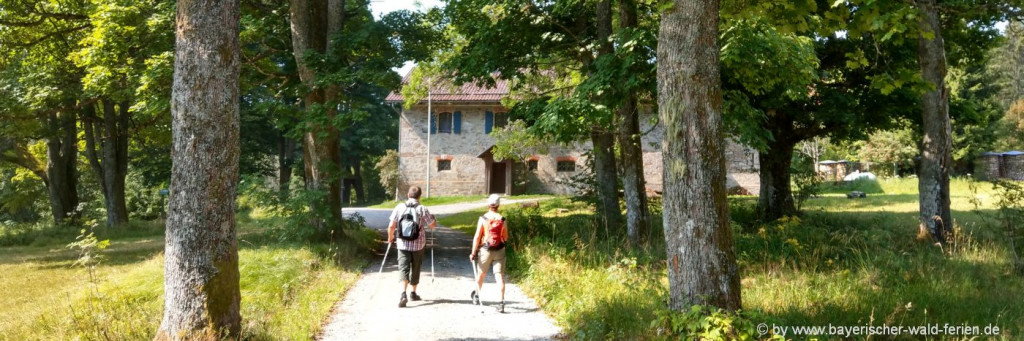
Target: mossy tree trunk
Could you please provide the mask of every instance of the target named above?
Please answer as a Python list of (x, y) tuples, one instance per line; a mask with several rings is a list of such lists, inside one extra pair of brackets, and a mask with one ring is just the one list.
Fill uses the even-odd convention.
[(919, 33), (918, 46), (918, 59), (924, 80), (935, 88), (925, 92), (921, 96), (923, 131), (923, 137), (919, 175), (920, 235), (931, 234), (938, 243), (946, 243), (945, 233), (952, 230), (952, 220), (950, 208), (949, 172), (952, 165), (951, 124), (948, 109), (949, 90), (945, 83), (946, 69), (946, 59), (937, 6), (935, 0), (919, 0), (914, 2), (923, 13), (918, 22)]
[(738, 267), (735, 259), (727, 199), (721, 113), (723, 102), (718, 61), (718, 0), (690, 1), (676, 0), (673, 5), (662, 13), (658, 47), (658, 101), (661, 119), (665, 126), (663, 146), (664, 185), (663, 208), (670, 291), (670, 307), (681, 312), (696, 304), (710, 305), (733, 311), (741, 307)]
[[(289, 8), (293, 52), (298, 68), (298, 73), (306, 91), (303, 101), (307, 115), (306, 125), (302, 140), (305, 186), (307, 190), (324, 191), (326, 195), (326, 201), (310, 203), (311, 212), (315, 212), (311, 222), (321, 238), (340, 237), (338, 233), (342, 203), (341, 192), (342, 192), (340, 144), (340, 130), (333, 124), (338, 113), (337, 102), (340, 94), (338, 85), (329, 85), (325, 86), (317, 84), (317, 72), (306, 59), (307, 53), (312, 52), (327, 54), (331, 48), (330, 39), (341, 31), (344, 24), (345, 0), (291, 0)], [(319, 116), (323, 119), (308, 119)]]
[[(618, 140), (620, 156), (619, 160), (622, 177), (624, 197), (626, 209), (626, 226), (628, 241), (634, 246), (639, 245), (647, 236), (650, 230), (648, 204), (646, 193), (646, 183), (644, 173), (643, 154), (639, 124), (640, 120), (636, 94), (628, 93), (626, 99), (618, 109)], [(636, 4), (631, 0), (619, 0), (620, 28), (635, 28), (637, 24)]]
[(172, 123), (172, 169), (165, 249), (165, 298), (163, 319), (156, 336), (156, 340), (177, 340), (238, 338), (241, 329), (238, 257), (234, 214), (239, 168), (239, 1), (178, 0), (177, 8), (174, 78), (171, 101)]

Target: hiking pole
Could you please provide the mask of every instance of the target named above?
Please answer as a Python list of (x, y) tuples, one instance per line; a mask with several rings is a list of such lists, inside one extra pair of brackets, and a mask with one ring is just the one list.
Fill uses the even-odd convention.
[(381, 266), (380, 267), (379, 274), (382, 273), (383, 268), (385, 263), (392, 243), (389, 242), (387, 247), (386, 252), (382, 260)]
[(434, 267), (434, 245), (436, 236), (436, 232), (433, 228), (430, 234), (432, 238), (431, 239), (431, 283), (434, 283), (435, 276)]

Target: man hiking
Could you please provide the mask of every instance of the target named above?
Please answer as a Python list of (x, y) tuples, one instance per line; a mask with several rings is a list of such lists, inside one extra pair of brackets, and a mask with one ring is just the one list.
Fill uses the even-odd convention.
[[(397, 242), (399, 273), (403, 288), (398, 307), (406, 307), (408, 300), (418, 301), (422, 298), (415, 292), (419, 282), (421, 266), (424, 256), (424, 249), (426, 242), (426, 235), (425, 226), (436, 229), (436, 219), (427, 208), (419, 204), (421, 189), (416, 186), (412, 186), (407, 193), (408, 197), (407, 201), (396, 206), (390, 216), (390, 222), (388, 228), (388, 244), (394, 242), (397, 234)], [(407, 297), (406, 289), (411, 283), (412, 291)]]
[(504, 313), (504, 301), (505, 287), (503, 272), (506, 258), (505, 247), (508, 236), (508, 228), (506, 220), (498, 211), (500, 204), (500, 196), (493, 193), (487, 200), (489, 210), (479, 219), (469, 259), (477, 261), (473, 264), (480, 270), (476, 277), (477, 289), (471, 293), (471, 298), (474, 304), (480, 304), (479, 294), (486, 275), (487, 269), (493, 265), (493, 270), (496, 278), (496, 282), (500, 284), (501, 300), (497, 308), (499, 312)]

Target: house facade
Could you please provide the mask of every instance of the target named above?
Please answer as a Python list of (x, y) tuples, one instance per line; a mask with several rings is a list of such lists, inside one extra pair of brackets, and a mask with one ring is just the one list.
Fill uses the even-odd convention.
[[(568, 146), (554, 145), (547, 148), (547, 153), (532, 155), (526, 160), (495, 160), (491, 152), (495, 142), (489, 133), (508, 124), (507, 110), (499, 101), (508, 94), (507, 84), (499, 80), (495, 88), (483, 88), (470, 83), (455, 89), (440, 87), (431, 90), (429, 101), (424, 100), (401, 112), (399, 126), (399, 179), (398, 194), (405, 193), (410, 186), (420, 186), (429, 196), (483, 195), (491, 193), (514, 194), (538, 193), (574, 194), (573, 179), (585, 171), (587, 153), (591, 148), (590, 142), (579, 142)], [(728, 187), (731, 193), (756, 194), (759, 188), (757, 151), (739, 144), (730, 142), (726, 150)], [(653, 119), (642, 119), (641, 131), (646, 133), (642, 138), (644, 172), (648, 191), (661, 192), (663, 179), (661, 149), (661, 139), (664, 133), (660, 124)], [(404, 101), (400, 93), (392, 93), (387, 97), (386, 102), (399, 105)], [(431, 112), (428, 131), (428, 106)]]

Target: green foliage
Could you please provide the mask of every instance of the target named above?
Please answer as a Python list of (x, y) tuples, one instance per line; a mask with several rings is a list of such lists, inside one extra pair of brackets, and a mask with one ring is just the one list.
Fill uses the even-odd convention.
[(375, 165), (375, 168), (379, 173), (380, 184), (385, 188), (387, 194), (394, 194), (396, 190), (397, 186), (401, 179), (401, 174), (399, 171), (399, 159), (397, 151), (393, 149), (388, 149)]
[(914, 159), (919, 153), (917, 146), (917, 139), (913, 130), (908, 128), (903, 129), (878, 131), (872, 134), (859, 146), (859, 160), (871, 162), (873, 170), (880, 170), (877, 175), (881, 176), (894, 175), (901, 164), (913, 165)]
[(814, 164), (812, 159), (800, 153), (794, 153), (792, 162), (790, 166), (790, 172), (792, 176), (792, 181), (795, 187), (794, 196), (797, 211), (802, 209), (804, 202), (810, 198), (817, 195), (821, 192), (821, 179), (814, 168)]
[(494, 130), (490, 135), (494, 138), (495, 142), (492, 151), (495, 160), (513, 160), (517, 162), (525, 162), (530, 156), (540, 154), (547, 154), (547, 147), (550, 142), (530, 132), (524, 121), (520, 120), (513, 120), (505, 127)]
[(773, 335), (767, 338), (763, 337), (768, 333), (760, 333), (755, 326), (755, 322), (763, 322), (764, 318), (756, 314), (750, 314), (742, 311), (730, 312), (718, 308), (695, 305), (687, 311), (680, 312), (669, 310), (659, 310), (657, 319), (652, 322), (652, 327), (667, 331), (663, 335), (673, 339), (688, 340), (760, 340), (764, 339), (777, 340), (785, 340), (781, 335)]
[(1013, 103), (1002, 118), (1001, 120), (996, 123), (996, 127), (999, 137), (994, 145), (994, 149), (998, 151), (1020, 150), (1024, 150), (1024, 98)]
[(1013, 257), (1013, 263), (1018, 275), (1024, 276), (1024, 185), (1019, 182), (1005, 181), (998, 181), (993, 184), (996, 192), (996, 205), (998, 208), (998, 219), (999, 223), (1005, 231), (1010, 251)]

